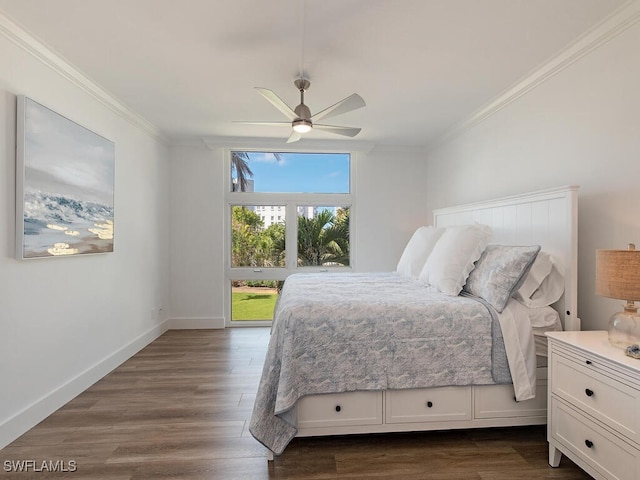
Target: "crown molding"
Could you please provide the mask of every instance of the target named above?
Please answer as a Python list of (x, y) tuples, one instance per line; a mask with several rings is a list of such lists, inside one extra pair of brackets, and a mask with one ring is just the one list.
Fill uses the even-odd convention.
[(640, 21), (640, 0), (630, 0), (547, 61), (485, 105), (448, 130), (437, 140), (431, 144), (427, 145), (425, 151), (431, 151), (452, 140), (490, 117), (543, 83), (563, 71), (574, 63), (619, 35)]
[(5, 37), (33, 56), (44, 64), (120, 116), (150, 136), (164, 144), (169, 144), (168, 140), (157, 127), (140, 115), (135, 112), (81, 72), (75, 67), (52, 49), (34, 37), (23, 28), (5, 15), (0, 12), (0, 33)]

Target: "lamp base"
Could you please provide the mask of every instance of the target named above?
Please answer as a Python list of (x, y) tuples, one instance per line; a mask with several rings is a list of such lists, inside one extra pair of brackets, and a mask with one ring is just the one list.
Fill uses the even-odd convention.
[(624, 311), (614, 314), (609, 321), (608, 334), (609, 342), (615, 347), (625, 349), (629, 346), (636, 344), (640, 345), (640, 316), (635, 312)]

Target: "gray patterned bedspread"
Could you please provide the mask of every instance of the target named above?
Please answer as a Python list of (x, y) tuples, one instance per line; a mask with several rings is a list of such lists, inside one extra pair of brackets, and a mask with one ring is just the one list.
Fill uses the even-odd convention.
[(449, 297), (434, 291), (414, 280), (392, 273), (322, 273), (291, 275), (286, 281), (275, 310), (270, 342), (250, 424), (250, 432), (260, 442), (276, 454), (280, 454), (296, 433), (296, 401), (306, 395), (353, 391), (418, 388), (438, 386), (510, 383), (511, 379), (498, 322), (491, 309), (474, 297)]

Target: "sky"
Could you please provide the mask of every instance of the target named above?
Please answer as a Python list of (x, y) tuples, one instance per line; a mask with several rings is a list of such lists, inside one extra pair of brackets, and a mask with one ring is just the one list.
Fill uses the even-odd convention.
[[(249, 152), (250, 161), (248, 164), (253, 173), (254, 187), (254, 192), (287, 193), (349, 193), (349, 172), (350, 154), (341, 154), (282, 153), (279, 162), (272, 153), (254, 152)], [(235, 172), (231, 173), (235, 176)]]

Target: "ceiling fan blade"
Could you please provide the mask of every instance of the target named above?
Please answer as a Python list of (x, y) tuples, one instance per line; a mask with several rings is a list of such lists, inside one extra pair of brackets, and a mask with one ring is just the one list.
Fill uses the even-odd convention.
[(350, 96), (323, 110), (310, 117), (314, 122), (323, 118), (335, 116), (363, 107), (366, 105), (363, 99), (359, 95), (354, 93)]
[(340, 126), (324, 125), (314, 124), (313, 128), (317, 130), (321, 130), (340, 135), (351, 137), (355, 137), (361, 130), (361, 128), (347, 127)]
[(287, 127), (291, 127), (291, 123), (289, 122), (262, 122), (242, 121), (233, 121), (233, 123), (249, 125), (259, 125), (270, 126)]
[(292, 131), (292, 132), (288, 139), (286, 143), (292, 143), (296, 142), (300, 140), (302, 136), (301, 134), (295, 131)]
[(296, 113), (278, 96), (272, 91), (264, 88), (256, 87), (256, 90), (261, 94), (273, 105), (279, 110), (288, 118), (292, 121), (296, 119), (297, 117)]

